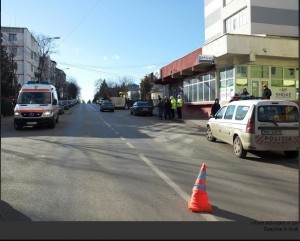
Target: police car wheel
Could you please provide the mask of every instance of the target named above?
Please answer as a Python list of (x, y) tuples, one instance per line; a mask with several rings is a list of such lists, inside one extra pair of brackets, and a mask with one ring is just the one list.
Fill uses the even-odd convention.
[(245, 158), (247, 153), (244, 149), (241, 141), (239, 137), (237, 135), (234, 140), (233, 146), (234, 148), (234, 152), (237, 157), (241, 158)]
[(210, 126), (208, 126), (207, 129), (206, 136), (208, 141), (213, 142), (217, 141), (216, 140), (216, 139), (217, 138), (213, 137), (212, 132)]

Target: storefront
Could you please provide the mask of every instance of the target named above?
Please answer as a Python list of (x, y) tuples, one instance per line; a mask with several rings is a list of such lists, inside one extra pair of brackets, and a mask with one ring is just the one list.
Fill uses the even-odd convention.
[(227, 34), (218, 39), (171, 63), (161, 69), (159, 77), (154, 80), (155, 83), (163, 85), (163, 95), (170, 96), (182, 95), (184, 100), (183, 114), (194, 116), (207, 117), (210, 115), (210, 108), (216, 98), (219, 98), (221, 105), (227, 103), (235, 93), (240, 94), (245, 87), (253, 97), (261, 97), (264, 84), (268, 85), (272, 92), (271, 99), (298, 101), (299, 97), (298, 41), (299, 40), (292, 38), (268, 37), (263, 37), (244, 35), (237, 35)]

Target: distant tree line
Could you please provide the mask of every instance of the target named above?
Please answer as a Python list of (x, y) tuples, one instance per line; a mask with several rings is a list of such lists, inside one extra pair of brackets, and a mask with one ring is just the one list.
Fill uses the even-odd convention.
[[(92, 102), (96, 102), (97, 100), (104, 99), (108, 99), (111, 97), (116, 96), (114, 97), (120, 96), (120, 93), (127, 92), (132, 89), (131, 88), (132, 84), (133, 86), (133, 80), (130, 78), (124, 77), (119, 80), (119, 83), (109, 82), (108, 81), (104, 79), (100, 79), (95, 82), (96, 94), (95, 92), (94, 98)], [(153, 85), (149, 77), (147, 76), (146, 76), (142, 79), (141, 80), (140, 85), (141, 99), (146, 100), (148, 100), (147, 101), (151, 99), (151, 90)]]

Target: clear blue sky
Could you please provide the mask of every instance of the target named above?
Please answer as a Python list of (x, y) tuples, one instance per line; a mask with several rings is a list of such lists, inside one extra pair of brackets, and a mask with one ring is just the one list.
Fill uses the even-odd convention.
[(76, 80), (81, 89), (81, 97), (86, 101), (93, 98), (95, 93), (95, 81), (99, 79), (105, 79), (109, 82), (117, 82), (125, 76), (132, 79), (134, 83), (139, 84), (141, 79), (146, 75), (199, 48), (204, 45), (204, 12), (203, 8), (204, 0), (67, 0), (1, 0), (1, 25), (8, 27), (26, 27), (31, 33), (54, 37), (58, 36), (62, 39), (55, 40), (57, 53), (51, 55), (51, 59), (57, 62), (57, 67), (63, 69), (67, 75), (67, 79), (72, 78)]

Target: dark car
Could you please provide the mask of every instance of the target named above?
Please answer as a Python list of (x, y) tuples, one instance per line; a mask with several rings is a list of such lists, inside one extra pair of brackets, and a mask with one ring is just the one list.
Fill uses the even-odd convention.
[(59, 100), (58, 102), (59, 106), (59, 112), (58, 113), (59, 115), (64, 114), (64, 105), (63, 101)]
[(143, 101), (136, 101), (134, 103), (130, 109), (131, 115), (148, 115), (152, 116), (153, 112), (153, 106), (148, 103), (149, 102)]
[(114, 103), (109, 100), (103, 100), (100, 106), (100, 111), (102, 112), (106, 110), (114, 112), (115, 107)]

